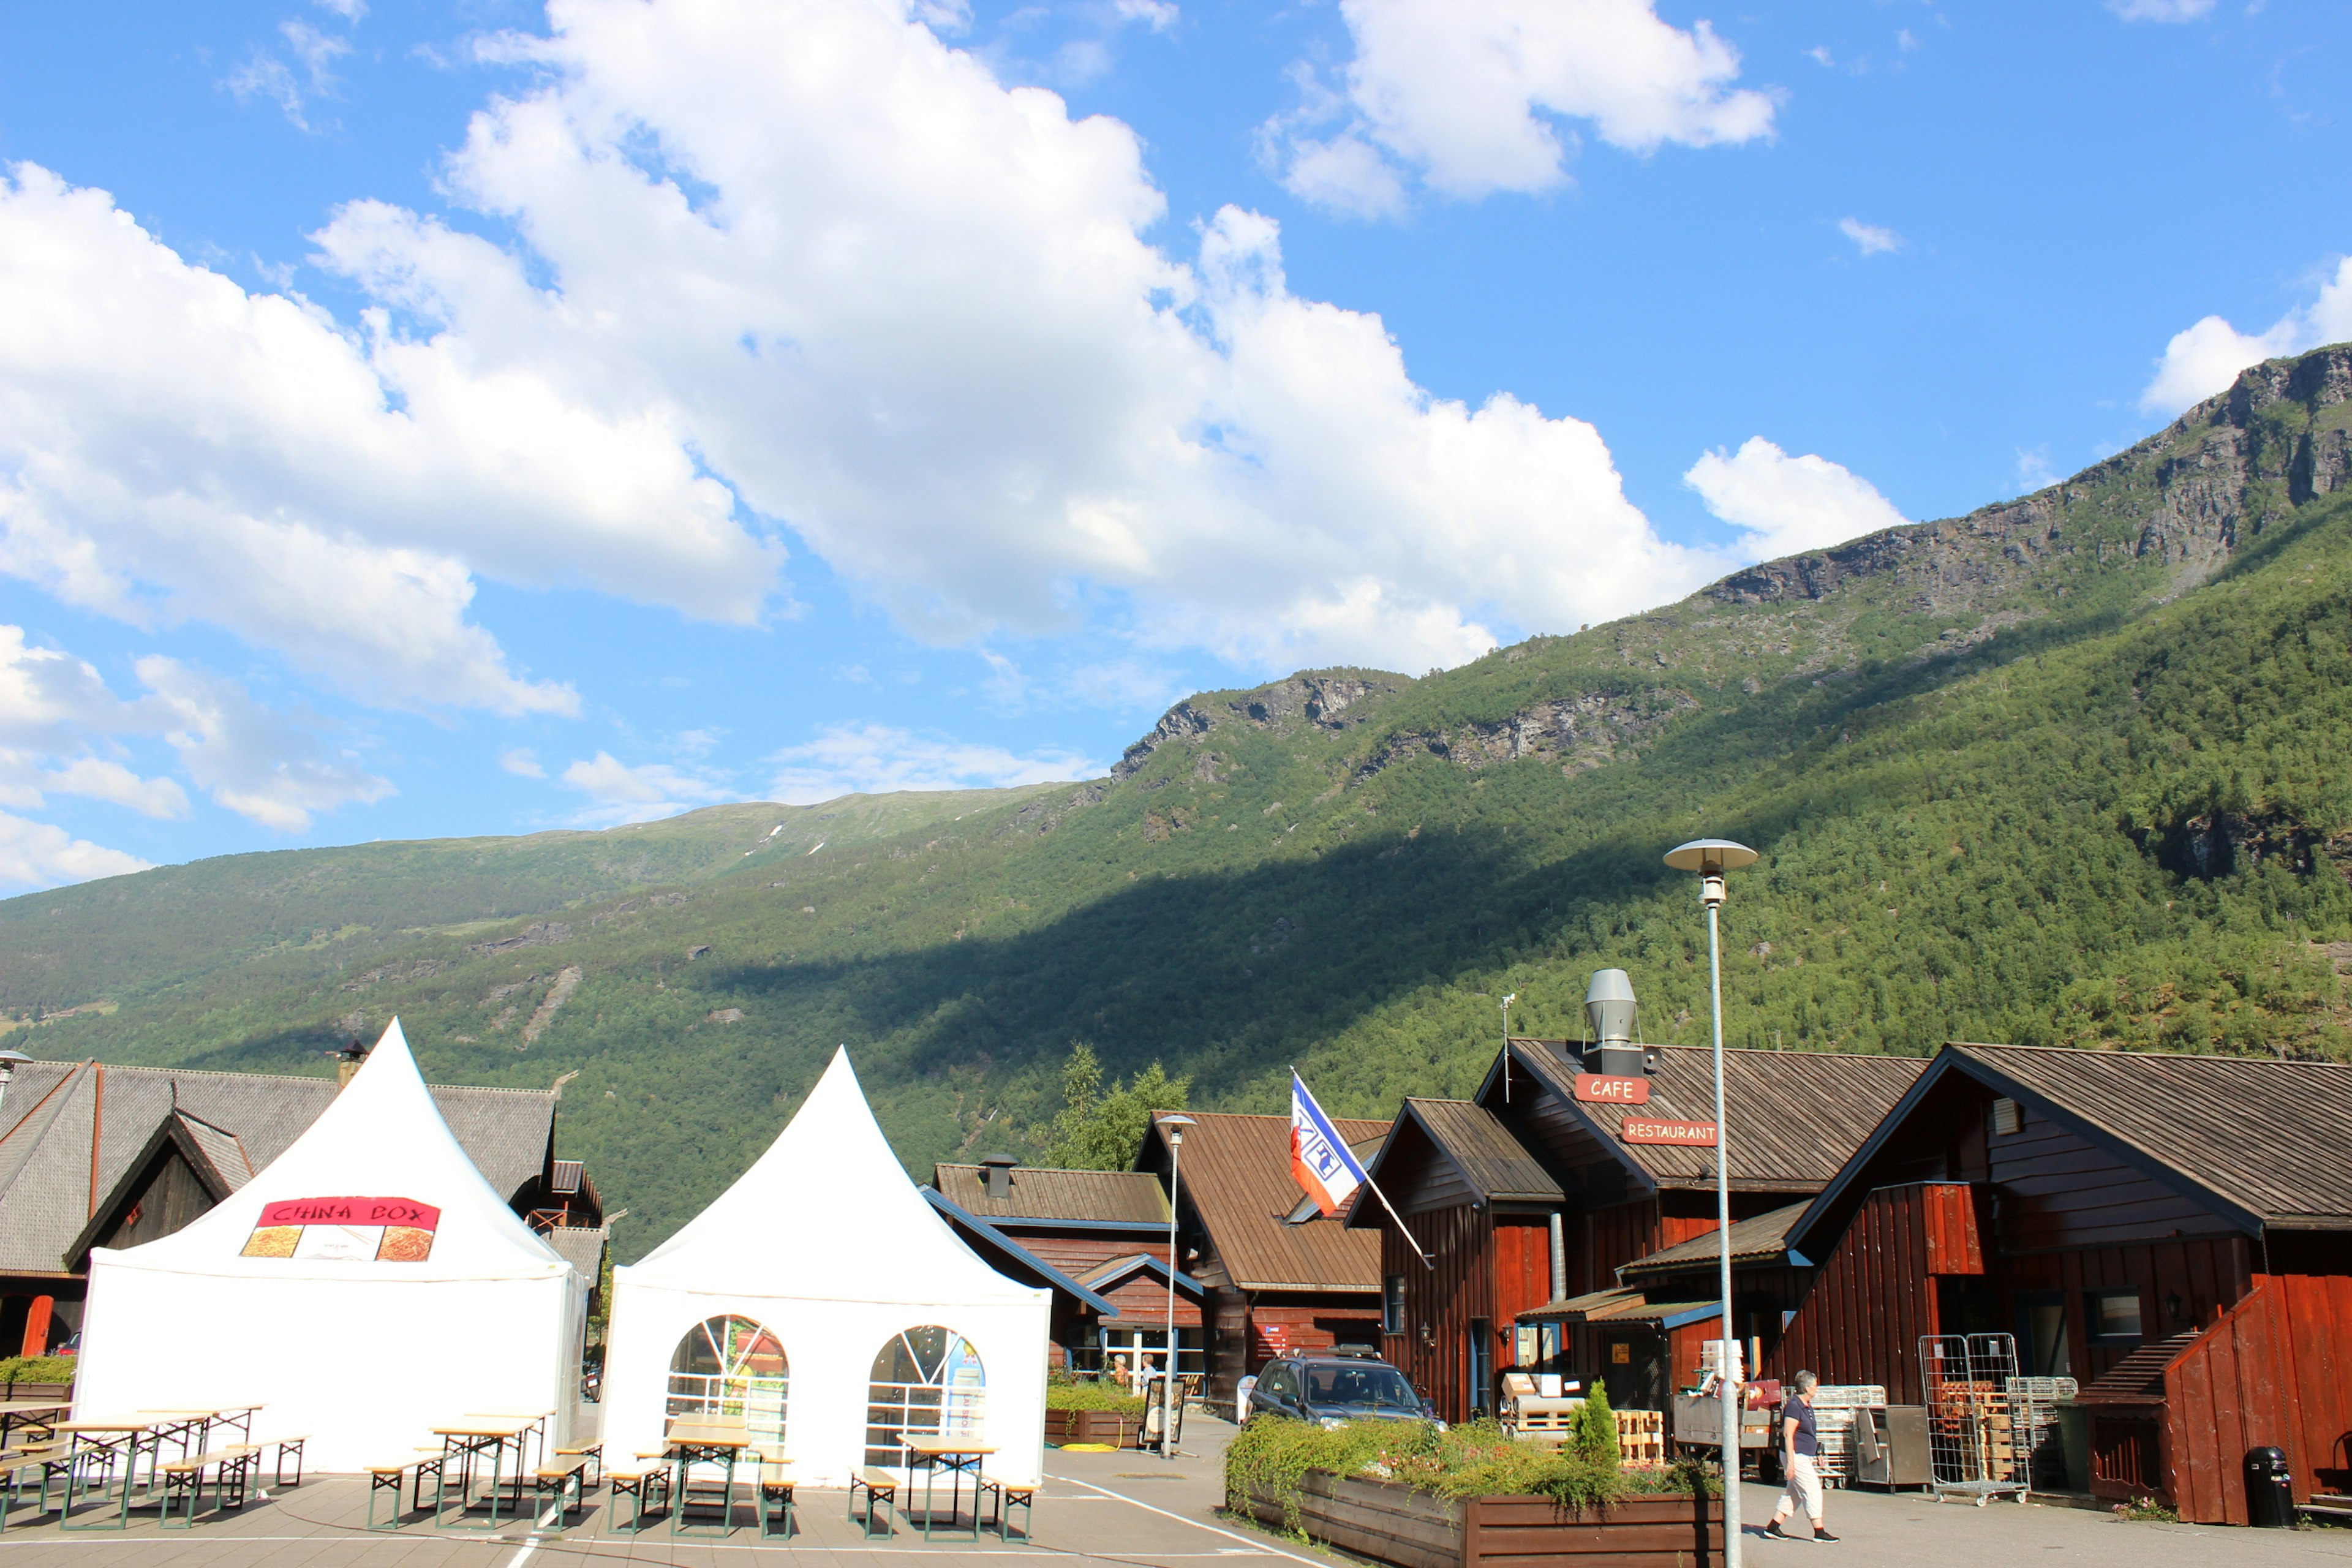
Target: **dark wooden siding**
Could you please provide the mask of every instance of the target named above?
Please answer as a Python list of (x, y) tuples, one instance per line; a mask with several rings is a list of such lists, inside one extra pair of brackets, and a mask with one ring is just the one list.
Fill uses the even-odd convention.
[(2093, 1345), (2089, 1340), (2085, 1297), (2092, 1290), (2133, 1288), (2139, 1290), (2143, 1332), (2151, 1340), (2211, 1323), (2252, 1289), (2252, 1247), (2242, 1235), (2131, 1246), (2111, 1246), (1998, 1259), (1995, 1268), (1999, 1285), (2012, 1302), (2019, 1293), (2058, 1292), (2063, 1296), (2073, 1375), (2087, 1384), (2110, 1370), (2137, 1345)]
[(1165, 1260), (1170, 1253), (1164, 1230), (1156, 1240), (1119, 1234), (1027, 1231), (1001, 1224), (998, 1228), (1044, 1262), (1074, 1278), (1113, 1259), (1144, 1255)]
[(1661, 1239), (1659, 1202), (1654, 1197), (1585, 1211), (1575, 1216), (1570, 1252), (1570, 1295), (1574, 1296), (1613, 1288), (1617, 1283), (1615, 1268), (1660, 1249), (1666, 1242)]
[(1464, 1206), (1416, 1215), (1412, 1233), (1434, 1258), (1434, 1268), (1426, 1267), (1400, 1237), (1392, 1220), (1382, 1219), (1383, 1273), (1403, 1277), (1405, 1303), (1404, 1333), (1382, 1336), (1388, 1361), (1400, 1367), (1448, 1422), (1465, 1421), (1472, 1405), (1489, 1403), (1489, 1394), (1474, 1395), (1468, 1385), (1468, 1338), (1472, 1319), (1484, 1318), (1502, 1328), (1494, 1296), (1494, 1227), (1489, 1211)]
[(2019, 1133), (1979, 1139), (1984, 1150), (1985, 1175), (2000, 1192), (2000, 1243), (2003, 1251), (2013, 1253), (2168, 1239), (2187, 1235), (2219, 1235), (2231, 1231), (2230, 1224), (2200, 1203), (2047, 1118), (2028, 1112)]
[[(1777, 1346), (1764, 1359), (1768, 1375), (1786, 1379), (1801, 1368), (1815, 1371), (1825, 1384), (1885, 1385), (1893, 1402), (1916, 1405), (1923, 1399), (1916, 1362), (1918, 1338), (1940, 1331), (1934, 1266), (1937, 1255), (1983, 1267), (1980, 1240), (1954, 1232), (1973, 1227), (1975, 1210), (1967, 1187), (1946, 1184), (1913, 1184), (1871, 1191), (1827, 1259), (1822, 1259)], [(1931, 1255), (1931, 1234), (1939, 1243)]]
[(178, 1148), (166, 1144), (154, 1157), (144, 1181), (108, 1236), (98, 1244), (113, 1248), (131, 1247), (174, 1233), (211, 1209), (215, 1201)]
[(2334, 1490), (2351, 1459), (2342, 1451), (2352, 1430), (2352, 1278), (2267, 1275), (2165, 1372), (2165, 1488), (2184, 1520), (2208, 1523), (2249, 1524), (2241, 1463), (2249, 1448), (2275, 1446), (2287, 1452), (2296, 1501), (2309, 1501), (2320, 1468), (2339, 1471), (2322, 1490)]

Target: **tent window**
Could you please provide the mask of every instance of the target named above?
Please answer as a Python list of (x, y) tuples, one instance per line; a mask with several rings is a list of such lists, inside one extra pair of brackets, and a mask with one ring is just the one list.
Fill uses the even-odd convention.
[(775, 1335), (754, 1320), (732, 1315), (710, 1318), (690, 1329), (677, 1345), (671, 1359), (667, 1412), (669, 1417), (741, 1416), (754, 1440), (765, 1439), (780, 1458), (783, 1441), (789, 1376), (788, 1358)]
[(903, 1435), (977, 1434), (981, 1431), (986, 1379), (980, 1356), (961, 1335), (936, 1324), (908, 1329), (887, 1342), (875, 1358), (870, 1375), (865, 1464), (893, 1468), (907, 1463)]

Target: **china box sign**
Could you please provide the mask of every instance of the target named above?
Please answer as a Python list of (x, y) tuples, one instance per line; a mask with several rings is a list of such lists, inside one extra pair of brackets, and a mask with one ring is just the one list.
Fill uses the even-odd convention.
[(1574, 1082), (1575, 1098), (1580, 1102), (1637, 1106), (1646, 1104), (1649, 1099), (1650, 1084), (1646, 1077), (1592, 1074), (1577, 1074)]
[(1657, 1121), (1628, 1117), (1621, 1123), (1620, 1141), (1628, 1144), (1714, 1147), (1717, 1142), (1717, 1125), (1714, 1122)]
[(323, 1260), (424, 1262), (431, 1256), (441, 1210), (402, 1197), (319, 1197), (277, 1201), (266, 1206), (243, 1249), (243, 1257)]

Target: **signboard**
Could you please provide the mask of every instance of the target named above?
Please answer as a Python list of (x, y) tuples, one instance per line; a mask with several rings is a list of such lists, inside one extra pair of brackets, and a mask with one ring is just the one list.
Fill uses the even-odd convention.
[(441, 1212), (437, 1207), (398, 1197), (324, 1197), (282, 1200), (265, 1206), (241, 1253), (246, 1257), (302, 1259), (420, 1262), (429, 1260)]
[(1627, 1144), (1674, 1145), (1695, 1147), (1715, 1147), (1717, 1142), (1717, 1125), (1713, 1122), (1684, 1122), (1647, 1121), (1628, 1117), (1622, 1122), (1620, 1140)]
[(1579, 1101), (1590, 1103), (1609, 1103), (1639, 1106), (1648, 1102), (1650, 1087), (1648, 1078), (1592, 1074), (1578, 1074), (1574, 1080), (1574, 1096)]

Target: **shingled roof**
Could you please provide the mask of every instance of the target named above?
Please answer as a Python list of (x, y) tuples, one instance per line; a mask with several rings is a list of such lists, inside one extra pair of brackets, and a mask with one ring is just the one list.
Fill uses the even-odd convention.
[(988, 1195), (985, 1167), (979, 1164), (935, 1163), (933, 1187), (965, 1212), (988, 1220), (1037, 1220), (1087, 1225), (1167, 1226), (1170, 1215), (1165, 1192), (1158, 1177), (1144, 1172), (1074, 1170), (1015, 1165), (1009, 1170), (1010, 1195), (1000, 1200)]
[[(1417, 1136), (1454, 1170), (1479, 1202), (1524, 1202), (1557, 1205), (1566, 1201), (1562, 1187), (1492, 1113), (1473, 1101), (1409, 1097), (1402, 1103), (1394, 1125), (1368, 1168), (1375, 1181), (1381, 1179), (1391, 1156), (1406, 1159)], [(1352, 1207), (1348, 1221), (1352, 1226), (1378, 1228), (1381, 1219), (1377, 1210)]]
[[(338, 1090), (333, 1079), (113, 1066), (87, 1062), (32, 1062), (19, 1065), (0, 1102), (0, 1271), (37, 1275), (70, 1272), (67, 1256), (99, 1208), (177, 1112), (179, 1132), (200, 1147), (226, 1191), (234, 1191), (290, 1145), (323, 1111)], [(436, 1086), (431, 1091), (451, 1131), (496, 1191), (511, 1201), (541, 1178), (551, 1152), (556, 1102), (552, 1090)]]
[[(1739, 1190), (1811, 1194), (1831, 1181), (1927, 1068), (1927, 1058), (1858, 1054), (1736, 1049), (1725, 1051), (1731, 1182)], [(1716, 1181), (1714, 1148), (1622, 1143), (1617, 1135), (1626, 1107), (1580, 1104), (1574, 1100), (1574, 1079), (1584, 1068), (1573, 1042), (1512, 1038), (1476, 1097), (1488, 1104), (1506, 1059), (1557, 1094), (1605, 1151), (1662, 1189), (1709, 1186)], [(1712, 1051), (1705, 1047), (1647, 1047), (1656, 1064), (1649, 1075), (1649, 1101), (1633, 1114), (1652, 1121), (1701, 1122), (1715, 1120)]]
[(1907, 1114), (1947, 1073), (1958, 1072), (2070, 1129), (2126, 1162), (2210, 1206), (2252, 1235), (2266, 1229), (2352, 1231), (2352, 1066), (2323, 1062), (1957, 1043), (1948, 1044), (1836, 1181), (1825, 1189), (1791, 1230), (1790, 1244), (1803, 1249), (1806, 1238)]
[[(1300, 1193), (1290, 1173), (1290, 1125), (1288, 1117), (1194, 1111), (1197, 1124), (1187, 1131), (1182, 1144), (1181, 1180), (1184, 1197), (1206, 1231), (1217, 1259), (1236, 1289), (1374, 1293), (1380, 1289), (1380, 1242), (1377, 1231), (1347, 1228), (1335, 1218), (1286, 1224)], [(1350, 1146), (1381, 1137), (1387, 1125), (1376, 1121), (1332, 1118), (1333, 1128)], [(1164, 1134), (1156, 1120), (1138, 1155), (1138, 1168), (1157, 1173), (1168, 1165)]]

